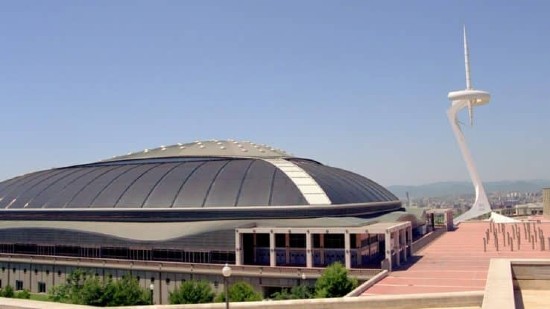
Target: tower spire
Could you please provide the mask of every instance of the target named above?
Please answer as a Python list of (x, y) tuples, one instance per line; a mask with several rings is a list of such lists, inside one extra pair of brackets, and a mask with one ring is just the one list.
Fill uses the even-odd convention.
[(473, 118), (473, 108), (488, 103), (490, 99), (490, 94), (485, 91), (472, 89), (470, 74), (469, 54), (466, 35), (466, 28), (464, 25), (464, 31), (463, 35), (464, 43), (464, 51), (466, 78), (466, 89), (462, 90), (449, 92), (448, 97), (452, 102), (451, 106), (447, 112), (448, 117), (471, 177), (475, 192), (476, 197), (474, 203), (470, 209), (458, 217), (454, 220), (455, 224), (459, 222), (474, 218), (486, 213), (491, 212), (491, 207), (482, 182), (480, 178), (467, 145), (458, 120), (458, 113), (463, 109), (467, 108), (469, 113), (471, 125)]
[(469, 51), (467, 42), (466, 27), (464, 24), (463, 29), (463, 34), (464, 54), (465, 67), (466, 79), (466, 89), (470, 90), (471, 89), (472, 89), (470, 72)]

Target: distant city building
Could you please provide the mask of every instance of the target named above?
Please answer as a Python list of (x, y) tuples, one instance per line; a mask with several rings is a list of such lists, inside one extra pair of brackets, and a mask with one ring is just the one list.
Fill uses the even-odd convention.
[(550, 219), (550, 188), (544, 188), (543, 191), (543, 214), (545, 218)]

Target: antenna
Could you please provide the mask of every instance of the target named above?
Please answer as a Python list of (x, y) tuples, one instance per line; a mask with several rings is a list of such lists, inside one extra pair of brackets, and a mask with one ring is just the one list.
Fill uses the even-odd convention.
[(466, 89), (472, 89), (471, 82), (470, 70), (469, 55), (469, 51), (467, 42), (466, 27), (464, 24), (463, 29), (464, 51), (465, 64), (466, 82)]
[[(469, 51), (467, 42), (466, 27), (464, 24), (463, 29), (464, 51), (465, 68), (466, 78), (466, 90), (470, 90), (472, 89), (471, 82), (470, 67), (469, 58)], [(473, 109), (472, 100), (468, 100), (468, 110), (469, 120), (470, 126), (473, 126)]]

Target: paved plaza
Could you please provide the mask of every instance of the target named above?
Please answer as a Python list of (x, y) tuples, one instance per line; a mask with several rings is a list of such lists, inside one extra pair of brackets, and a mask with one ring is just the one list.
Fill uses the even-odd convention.
[[(499, 251), (496, 250), (493, 231), (489, 222), (466, 222), (459, 225), (457, 229), (444, 234), (416, 254), (414, 263), (392, 272), (385, 278), (363, 293), (364, 296), (375, 295), (407, 294), (424, 293), (474, 291), (484, 290), (490, 261), (493, 258), (512, 258), (517, 259), (524, 258), (533, 259), (550, 258), (550, 246), (549, 242), (550, 230), (550, 222), (524, 224), (520, 223), (512, 224), (492, 225), (499, 239)], [(532, 239), (538, 240), (533, 244), (526, 239), (530, 235), (526, 227), (530, 228)], [(484, 252), (484, 238), (487, 234), (489, 228), (489, 241)], [(540, 236), (544, 237), (545, 244), (541, 245)], [(508, 242), (508, 234), (513, 244), (513, 248)], [(518, 236), (521, 237), (518, 250)], [(502, 240), (506, 240), (506, 246)], [(515, 231), (520, 231), (517, 235)]]

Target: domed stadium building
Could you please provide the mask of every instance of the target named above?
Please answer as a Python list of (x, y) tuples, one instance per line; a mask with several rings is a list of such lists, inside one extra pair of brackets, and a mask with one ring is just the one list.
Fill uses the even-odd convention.
[[(264, 145), (229, 140), (225, 141), (203, 141), (156, 148), (93, 163), (39, 171), (0, 182), (0, 286), (8, 283), (17, 288), (27, 288), (32, 291), (43, 292), (62, 280), (67, 272), (77, 267), (89, 268), (101, 275), (133, 272), (144, 286), (159, 279), (157, 302), (166, 302), (171, 280), (175, 282), (201, 275), (212, 282), (220, 264), (228, 263), (234, 267), (236, 276), (242, 275), (257, 286), (266, 286), (251, 273), (258, 271), (269, 278), (268, 272), (298, 268), (315, 276), (315, 269), (340, 260), (349, 269), (390, 268), (410, 256), (413, 231), (425, 225), (425, 216), (405, 210), (397, 197), (374, 181), (349, 171), (324, 165), (311, 159), (295, 157), (283, 151)], [(267, 280), (271, 286), (286, 286), (289, 282)], [(296, 273), (291, 269), (291, 279)]]

